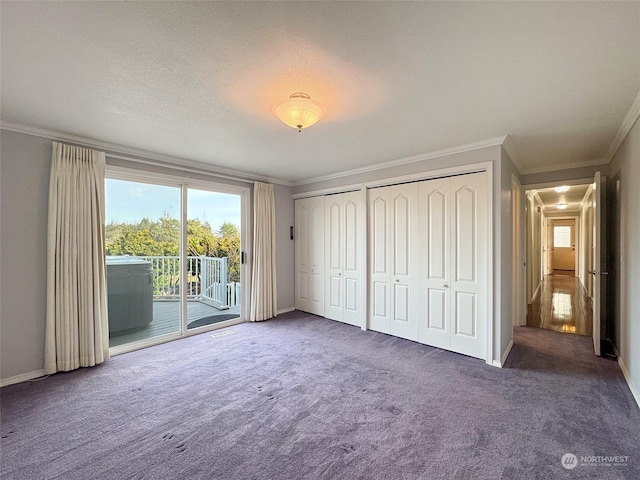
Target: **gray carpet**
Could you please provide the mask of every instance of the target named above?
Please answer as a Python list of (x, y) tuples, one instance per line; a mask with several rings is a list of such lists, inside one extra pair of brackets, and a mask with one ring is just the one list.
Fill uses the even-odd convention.
[[(230, 327), (234, 333), (213, 338), (209, 333), (116, 357), (102, 365), (1, 389), (2, 479), (334, 479), (471, 479), (640, 478), (640, 414), (616, 362), (592, 357), (589, 338), (524, 327), (515, 330), (515, 344), (506, 369), (497, 369), (474, 359), (294, 311), (267, 322)], [(559, 461), (567, 451), (580, 456), (629, 455), (626, 466), (578, 465), (574, 470), (564, 470)]]

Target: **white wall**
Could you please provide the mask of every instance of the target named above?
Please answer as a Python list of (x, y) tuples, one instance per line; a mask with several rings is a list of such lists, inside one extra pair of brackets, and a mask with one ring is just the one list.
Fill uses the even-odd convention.
[[(614, 237), (617, 237), (617, 245), (609, 245), (611, 256), (615, 263), (612, 267), (617, 272), (619, 291), (619, 317), (616, 322), (619, 326), (618, 344), (619, 360), (636, 400), (640, 406), (640, 249), (637, 242), (640, 237), (640, 215), (638, 211), (640, 204), (640, 121), (636, 121), (634, 126), (620, 147), (609, 166), (609, 177), (611, 182), (619, 182), (618, 214), (619, 230)], [(617, 185), (610, 185), (609, 191), (615, 191)], [(617, 224), (615, 220), (608, 225)]]
[[(43, 367), (44, 332), (46, 301), (46, 246), (48, 203), (48, 187), (51, 156), (51, 140), (35, 136), (0, 130), (0, 349), (0, 378), (4, 380), (16, 376), (40, 371)], [(292, 242), (289, 238), (289, 226), (293, 224), (293, 203), (291, 186), (275, 185), (278, 301), (278, 310), (289, 309), (294, 307), (294, 262)], [(132, 167), (130, 162), (108, 158), (108, 163)], [(174, 170), (148, 166), (143, 169), (176, 174)], [(239, 185), (247, 185), (252, 182), (236, 182), (215, 178), (215, 182)], [(212, 180), (210, 176), (189, 174), (189, 176)]]

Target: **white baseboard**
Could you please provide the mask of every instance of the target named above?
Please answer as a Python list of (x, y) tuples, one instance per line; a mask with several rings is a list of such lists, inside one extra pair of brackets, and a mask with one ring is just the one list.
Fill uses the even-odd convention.
[(618, 362), (622, 371), (626, 381), (635, 400), (640, 408), (640, 390), (636, 387), (624, 362), (621, 357), (618, 357)]
[(278, 315), (290, 312), (295, 310), (295, 307), (287, 307), (289, 308), (282, 309), (277, 311), (277, 315)]
[(17, 375), (0, 380), (0, 387), (4, 387), (10, 385), (19, 383), (35, 379), (46, 375), (44, 369)]
[(491, 364), (491, 365), (496, 367), (501, 368), (503, 367), (511, 350), (513, 346), (513, 340), (511, 340), (502, 356), (501, 360), (500, 361), (494, 360)]

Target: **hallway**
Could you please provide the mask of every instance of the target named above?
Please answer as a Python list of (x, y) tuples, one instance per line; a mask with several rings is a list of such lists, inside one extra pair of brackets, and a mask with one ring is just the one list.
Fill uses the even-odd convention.
[(527, 316), (527, 326), (553, 330), (561, 332), (588, 336), (592, 336), (592, 310), (591, 299), (587, 297), (587, 293), (580, 283), (577, 277), (554, 275), (548, 275), (544, 277), (540, 291), (532, 304), (528, 305)]

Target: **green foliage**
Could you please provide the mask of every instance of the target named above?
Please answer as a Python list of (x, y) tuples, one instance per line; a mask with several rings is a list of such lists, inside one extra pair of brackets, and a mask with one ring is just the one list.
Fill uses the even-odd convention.
[[(137, 224), (111, 222), (105, 226), (107, 255), (156, 256), (179, 256), (180, 222), (166, 215), (157, 221), (152, 221), (146, 218)], [(187, 221), (187, 236), (188, 240), (187, 251), (188, 256), (228, 257), (228, 282), (240, 282), (240, 234), (237, 226), (227, 222), (223, 224), (217, 232), (213, 231), (209, 223), (196, 219)], [(200, 273), (193, 270), (192, 275)]]
[(234, 282), (239, 282), (240, 276), (240, 234), (237, 227), (231, 223), (225, 222), (220, 228), (218, 233), (220, 240), (218, 246), (218, 257), (228, 257), (228, 273), (229, 281)]

